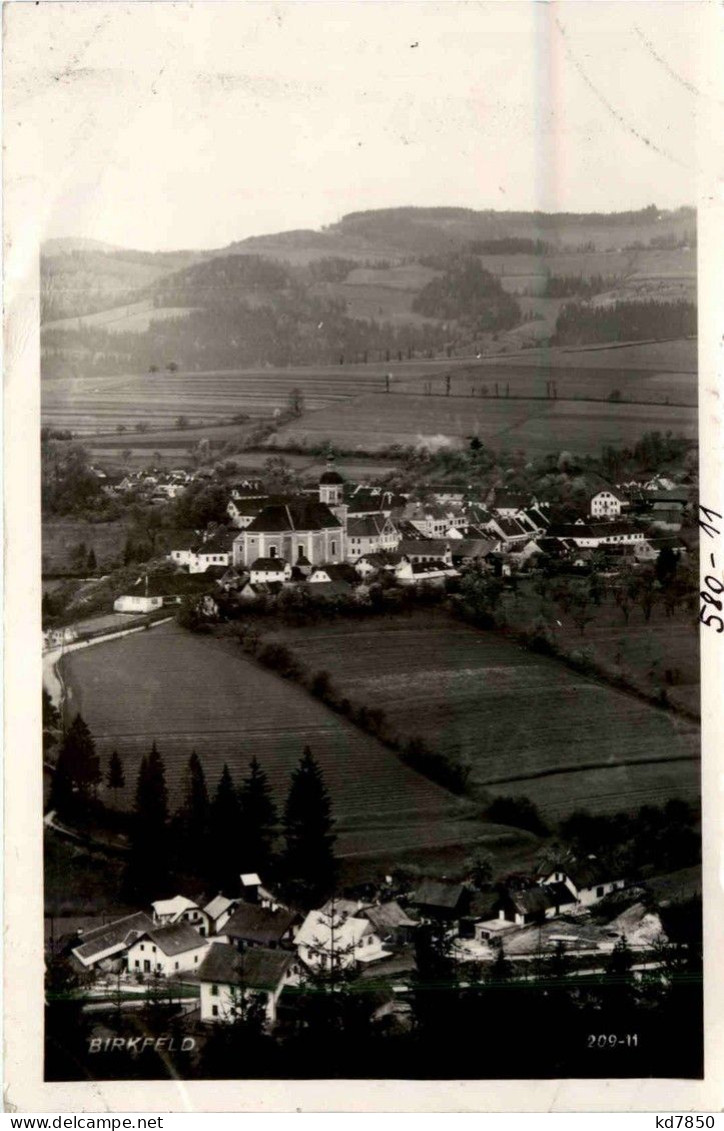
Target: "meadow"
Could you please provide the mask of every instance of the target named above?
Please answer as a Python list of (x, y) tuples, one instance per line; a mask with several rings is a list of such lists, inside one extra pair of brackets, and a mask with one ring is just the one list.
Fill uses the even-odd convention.
[(476, 437), (493, 449), (522, 449), (530, 458), (563, 450), (590, 455), (604, 445), (633, 445), (644, 432), (656, 429), (695, 438), (697, 434), (697, 411), (695, 406), (682, 408), (664, 404), (650, 405), (589, 401), (537, 400), (514, 396), (512, 380), (510, 397), (418, 395), (400, 393), (363, 395), (352, 401), (309, 414), (280, 428), (270, 443), (282, 448), (285, 444), (320, 444), (328, 441), (346, 451), (374, 451), (394, 444), (439, 446)]
[(435, 614), (383, 618), (362, 622), (339, 621), (311, 627), (278, 629), (273, 636), (287, 644), (309, 669), (328, 671), (337, 690), (354, 701), (383, 710), (391, 728), (404, 735), (422, 735), (432, 748), (471, 765), (470, 785), (479, 796), (514, 794), (529, 796), (550, 818), (560, 818), (579, 806), (602, 812), (661, 802), (672, 796), (697, 798), (699, 787), (699, 734), (696, 725), (571, 670), (559, 662), (534, 654), (495, 633), (478, 630)]
[(105, 773), (112, 749), (117, 749), (124, 762), (126, 786), (113, 797), (104, 789), (103, 801), (126, 810), (132, 805), (138, 766), (154, 739), (165, 761), (172, 809), (179, 803), (180, 776), (194, 749), (202, 760), (211, 792), (215, 787), (225, 761), (239, 783), (255, 754), (268, 774), (278, 803), (283, 806), (290, 774), (308, 743), (321, 766), (331, 796), (339, 834), (338, 853), (343, 857), (364, 857), (387, 862), (406, 852), (415, 854), (503, 836), (515, 837), (513, 830), (481, 822), (472, 806), (409, 769), (392, 752), (332, 712), (301, 689), (251, 662), (232, 641), (192, 635), (172, 624), (66, 655), (61, 666), (68, 689), (67, 714), (82, 713), (94, 736)]

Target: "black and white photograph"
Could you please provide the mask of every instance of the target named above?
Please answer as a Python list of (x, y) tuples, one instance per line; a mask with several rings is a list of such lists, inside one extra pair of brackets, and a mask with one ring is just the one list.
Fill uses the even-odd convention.
[(704, 995), (701, 640), (713, 649), (724, 629), (722, 498), (700, 488), (700, 466), (717, 446), (700, 443), (700, 252), (703, 124), (722, 93), (704, 50), (708, 3), (349, 3), (12, 4), (5, 7), (6, 126), (36, 153), (25, 177), (33, 248), (30, 328), (38, 371), (23, 374), (38, 413), (25, 428), (39, 465), (24, 506), (39, 538), (23, 569), (37, 584), (36, 620), (23, 637), (37, 680), (37, 728), (26, 725), (24, 771), (34, 782), (33, 837), (42, 842), (32, 928), (42, 947), (39, 1037), (44, 1084), (177, 1081), (334, 1081), (704, 1080)]

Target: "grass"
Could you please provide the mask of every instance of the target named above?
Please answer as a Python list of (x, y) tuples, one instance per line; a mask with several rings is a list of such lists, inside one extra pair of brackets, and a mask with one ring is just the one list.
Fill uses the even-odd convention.
[(127, 525), (121, 520), (103, 523), (92, 523), (82, 519), (45, 517), (42, 522), (42, 560), (44, 573), (60, 572), (70, 568), (72, 551), (79, 543), (85, 543), (86, 553), (92, 548), (98, 565), (101, 569), (121, 559), (127, 536)]
[(478, 631), (437, 614), (393, 617), (360, 623), (339, 621), (309, 628), (283, 628), (277, 633), (312, 670), (329, 670), (340, 693), (384, 711), (390, 724), (402, 733), (423, 735), (430, 746), (471, 764), (471, 784), (481, 795), (518, 794), (529, 796), (549, 817), (560, 817), (578, 806), (606, 812), (678, 796), (696, 797), (699, 786), (699, 734), (695, 725), (588, 678), (577, 675), (558, 662), (533, 654), (492, 632)]
[(284, 803), (290, 774), (309, 743), (322, 768), (331, 795), (339, 832), (338, 853), (343, 858), (389, 863), (405, 852), (415, 855), (508, 834), (520, 839), (513, 830), (479, 821), (473, 807), (406, 767), (395, 754), (297, 688), (247, 659), (233, 641), (190, 635), (171, 623), (157, 629), (70, 654), (61, 662), (69, 691), (68, 712), (81, 711), (95, 738), (104, 773), (112, 750), (117, 749), (123, 759), (127, 785), (114, 799), (104, 794), (105, 802), (125, 809), (131, 806), (139, 762), (155, 739), (166, 765), (172, 809), (179, 803), (179, 779), (193, 749), (203, 761), (209, 787), (213, 792), (225, 761), (238, 782), (255, 754), (269, 775), (278, 804)]
[(625, 446), (635, 443), (646, 430), (672, 431), (693, 438), (697, 435), (697, 408), (586, 402), (472, 397), (468, 396), (419, 396), (393, 393), (364, 395), (352, 401), (312, 413), (279, 429), (275, 444), (282, 448), (285, 442), (318, 444), (328, 440), (348, 451), (370, 451), (398, 444), (437, 446), (462, 441), (475, 435), (493, 449), (522, 449), (530, 458), (564, 449), (587, 454), (606, 444)]

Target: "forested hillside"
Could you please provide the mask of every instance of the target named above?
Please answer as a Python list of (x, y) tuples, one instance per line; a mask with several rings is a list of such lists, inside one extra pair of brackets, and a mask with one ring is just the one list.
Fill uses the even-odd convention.
[(172, 363), (187, 371), (266, 365), (333, 364), (509, 351), (549, 342), (566, 344), (637, 339), (695, 333), (695, 213), (690, 208), (660, 213), (654, 205), (639, 212), (604, 215), (478, 212), (468, 209), (393, 209), (351, 214), (320, 232), (296, 231), (249, 239), (217, 251), (142, 252), (107, 247), (88, 241), (50, 241), (41, 258), (42, 369), (45, 377), (98, 375), (145, 371)]

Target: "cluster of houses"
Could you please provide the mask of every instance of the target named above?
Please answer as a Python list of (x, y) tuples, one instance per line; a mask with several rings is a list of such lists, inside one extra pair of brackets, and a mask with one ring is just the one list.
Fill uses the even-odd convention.
[[(415, 969), (414, 938), (421, 923), (439, 923), (458, 961), (493, 961), (503, 938), (505, 950), (524, 952), (530, 928), (546, 929), (553, 945), (566, 938), (568, 950), (590, 950), (593, 931), (585, 911), (608, 895), (631, 887), (624, 877), (612, 875), (593, 858), (485, 892), (464, 884), (432, 879), (420, 882), (415, 890), (393, 897), (389, 876), (373, 898), (334, 898), (306, 914), (280, 901), (255, 872), (240, 876), (240, 895), (230, 898), (222, 894), (194, 899), (181, 895), (154, 902), (150, 908), (81, 932), (64, 942), (65, 952), (89, 986), (110, 976), (140, 984), (160, 978), (198, 984), (201, 1022), (232, 1021), (241, 996), (260, 999), (269, 1027), (274, 1026), (284, 989), (297, 987), (311, 977), (343, 971), (350, 977), (366, 979), (372, 969), (378, 981), (388, 975), (398, 984)], [(623, 931), (600, 931), (593, 950), (610, 951)], [(636, 934), (630, 911), (627, 934)], [(633, 888), (628, 905), (636, 900)]]
[(159, 502), (178, 497), (194, 479), (194, 474), (184, 469), (175, 469), (168, 471), (152, 467), (145, 469), (121, 474), (113, 473), (99, 466), (91, 466), (89, 470), (99, 479), (103, 492), (109, 496), (123, 497), (133, 494), (146, 501)]
[[(190, 574), (203, 574), (246, 601), (303, 581), (318, 586), (317, 596), (336, 596), (385, 573), (398, 585), (442, 584), (473, 564), (504, 575), (530, 567), (543, 558), (589, 568), (596, 551), (615, 558), (628, 557), (633, 563), (654, 561), (664, 545), (684, 554), (687, 548), (678, 535), (689, 500), (688, 487), (663, 487), (657, 479), (637, 502), (634, 490), (602, 484), (591, 491), (586, 510), (567, 522), (557, 521), (550, 503), (498, 489), (482, 502), (467, 498), (463, 492), (440, 491), (423, 503), (380, 487), (346, 484), (330, 459), (316, 486), (292, 496), (271, 495), (259, 481), (247, 480), (231, 488), (227, 511), (230, 524), (205, 530), (191, 543), (171, 550), (170, 560)], [(644, 516), (632, 512), (643, 504)]]

